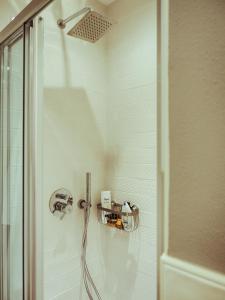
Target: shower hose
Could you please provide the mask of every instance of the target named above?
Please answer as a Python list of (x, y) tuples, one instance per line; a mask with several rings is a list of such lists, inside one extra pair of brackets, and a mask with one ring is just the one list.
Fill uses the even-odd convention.
[(90, 215), (90, 203), (87, 203), (86, 207), (84, 209), (84, 228), (82, 242), (82, 256), (81, 254), (82, 267), (83, 279), (84, 283), (89, 299), (92, 300), (94, 299), (91, 292), (90, 286), (92, 287), (96, 295), (99, 300), (103, 300), (102, 299), (96, 286), (92, 278), (87, 265), (86, 259), (87, 243), (87, 239), (88, 227)]

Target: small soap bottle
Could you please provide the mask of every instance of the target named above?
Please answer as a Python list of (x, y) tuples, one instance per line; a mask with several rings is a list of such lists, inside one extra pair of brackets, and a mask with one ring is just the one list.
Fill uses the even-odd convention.
[[(101, 204), (102, 208), (111, 209), (111, 191), (102, 191), (101, 194)], [(107, 215), (111, 214), (104, 211), (102, 211), (102, 222), (103, 224), (107, 224)]]

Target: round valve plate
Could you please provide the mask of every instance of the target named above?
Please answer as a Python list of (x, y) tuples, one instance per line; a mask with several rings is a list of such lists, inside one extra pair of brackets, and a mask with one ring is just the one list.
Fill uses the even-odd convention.
[(71, 212), (72, 211), (73, 197), (70, 191), (64, 188), (63, 188), (56, 190), (51, 196), (49, 202), (49, 208), (52, 214), (57, 215), (62, 218), (63, 218), (64, 215)]

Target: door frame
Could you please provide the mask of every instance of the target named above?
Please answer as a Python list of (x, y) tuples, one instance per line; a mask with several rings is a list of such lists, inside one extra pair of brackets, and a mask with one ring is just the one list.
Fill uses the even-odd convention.
[(43, 21), (40, 16), (36, 16), (24, 25), (25, 40), (24, 51), (24, 104), (25, 108), (24, 129), (24, 139), (25, 143), (24, 160), (24, 204), (25, 202), (24, 216), (24, 300), (43, 300), (43, 241), (42, 186), (42, 123), (42, 119), (43, 115), (42, 110), (43, 97), (42, 74), (43, 69), (42, 54), (44, 33), (43, 32)]
[(40, 12), (49, 4), (55, 0), (33, 0), (11, 21), (0, 33), (0, 44), (1, 44), (13, 34), (29, 20), (33, 18)]

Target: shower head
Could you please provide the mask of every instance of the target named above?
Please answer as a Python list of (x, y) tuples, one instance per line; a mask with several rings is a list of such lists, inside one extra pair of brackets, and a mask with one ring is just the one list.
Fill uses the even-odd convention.
[(59, 19), (58, 24), (61, 28), (65, 28), (66, 23), (75, 18), (86, 12), (86, 13), (75, 25), (67, 34), (73, 37), (77, 38), (93, 43), (97, 42), (112, 26), (113, 24), (111, 20), (110, 20), (106, 17), (95, 11), (93, 11), (89, 8), (85, 8), (80, 11), (65, 20), (60, 20)]
[(88, 41), (94, 43), (98, 41), (111, 27), (112, 26), (112, 22), (104, 16), (94, 11), (90, 11), (68, 32), (68, 35)]

